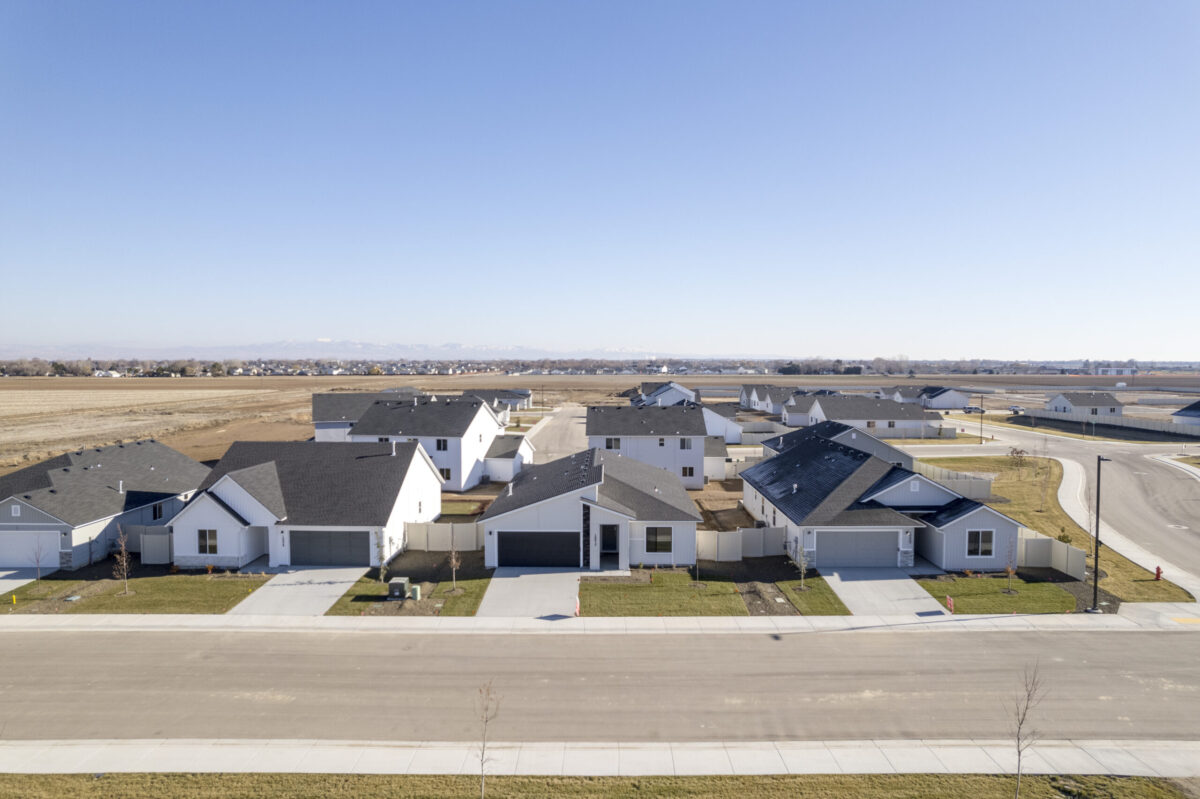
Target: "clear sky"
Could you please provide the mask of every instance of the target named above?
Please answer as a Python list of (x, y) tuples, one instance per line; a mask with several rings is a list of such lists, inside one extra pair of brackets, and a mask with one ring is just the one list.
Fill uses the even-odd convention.
[(171, 2), (8, 0), (0, 4), (0, 343), (30, 346), (79, 342), (202, 345), (327, 338), (375, 342), (513, 344), (564, 350), (607, 347), (689, 354), (748, 353), (841, 356), (1200, 359), (1200, 2), (1146, 2), (808, 2), (644, 0), (633, 2)]

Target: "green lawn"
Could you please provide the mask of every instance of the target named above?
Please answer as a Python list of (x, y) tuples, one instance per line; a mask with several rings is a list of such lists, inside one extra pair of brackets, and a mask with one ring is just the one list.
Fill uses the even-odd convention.
[(948, 581), (933, 579), (918, 579), (918, 583), (945, 607), (947, 595), (954, 599), (954, 614), (1059, 613), (1072, 612), (1076, 606), (1075, 597), (1052, 583), (1027, 583), (1015, 576), (1011, 580), (1012, 590), (1016, 591), (1015, 596), (1004, 593), (1008, 583), (1007, 579), (988, 577), (963, 577)]
[(818, 615), (823, 616), (852, 615), (822, 577), (809, 577), (804, 580), (807, 591), (800, 591), (800, 580), (781, 581), (776, 583), (777, 586), (802, 615)]
[[(443, 603), (438, 615), (447, 616), (474, 616), (491, 579), (490, 578), (460, 579), (456, 582), (461, 594), (452, 594), (454, 584), (449, 580), (438, 583), (429, 596), (423, 596), (421, 602)], [(325, 614), (335, 616), (360, 615), (374, 605), (386, 601), (387, 585), (379, 581), (377, 577), (370, 573), (357, 581)]]
[[(927, 463), (951, 470), (966, 472), (984, 472), (994, 474), (992, 493), (1001, 500), (986, 503), (1031, 529), (1056, 538), (1061, 534), (1068, 535), (1071, 544), (1088, 552), (1089, 570), (1092, 565), (1093, 538), (1070, 518), (1057, 502), (1057, 492), (1062, 479), (1062, 465), (1051, 459), (1027, 457), (1025, 466), (1017, 468), (1008, 456), (977, 456), (966, 457), (921, 459)], [(1166, 580), (1156, 582), (1152, 573), (1130, 561), (1111, 549), (1105, 548), (1101, 555), (1102, 569), (1106, 574), (1099, 585), (1123, 601), (1134, 602), (1184, 602), (1193, 601), (1189, 593)]]
[(581, 580), (579, 593), (581, 616), (711, 616), (750, 615), (733, 581), (704, 580), (699, 584), (694, 583), (691, 575), (681, 572), (651, 571), (652, 581), (648, 583), (597, 582)]
[(439, 583), (432, 596), (435, 601), (441, 599), (444, 603), (439, 615), (446, 616), (474, 616), (490, 582), (490, 578), (470, 579), (459, 578), (457, 582), (457, 588), (463, 593), (455, 595), (450, 595), (453, 589), (452, 582), (446, 581)]
[[(486, 795), (492, 799), (642, 799), (648, 797), (672, 797), (676, 799), (956, 799), (1007, 799), (1013, 795), (1014, 780), (1011, 776), (987, 775), (850, 775), (704, 776), (684, 777), (566, 777), (488, 776)], [(0, 775), (0, 799), (56, 799), (66, 796), (82, 799), (278, 799), (285, 797), (319, 797), (323, 799), (357, 799), (361, 797), (425, 797), (429, 799), (457, 799), (479, 793), (479, 778), (472, 776), (414, 776), (301, 774), (108, 774), (64, 775)], [(1021, 786), (1024, 799), (1061, 799), (1066, 796), (1095, 799), (1186, 799), (1180, 789), (1167, 780), (1129, 777), (1025, 775)]]
[[(124, 586), (116, 580), (80, 580), (56, 574), (25, 586), (3, 596), (3, 602), (9, 611), (35, 613), (223, 614), (267, 581), (271, 576), (182, 573), (137, 577), (129, 579), (129, 595), (123, 595)], [(78, 601), (68, 602), (66, 598), (75, 595), (82, 597)]]

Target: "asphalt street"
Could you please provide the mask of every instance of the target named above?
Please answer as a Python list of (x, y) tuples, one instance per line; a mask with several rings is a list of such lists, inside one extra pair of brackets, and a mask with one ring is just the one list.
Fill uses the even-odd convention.
[(534, 457), (535, 463), (542, 464), (587, 449), (587, 438), (585, 432), (586, 407), (575, 403), (564, 403), (543, 426), (536, 431), (531, 440), (536, 449)]
[[(1106, 523), (1170, 563), (1200, 576), (1200, 480), (1183, 471), (1150, 459), (1152, 455), (1200, 454), (1200, 443), (1137, 443), (1085, 440), (985, 425), (985, 435), (994, 435), (1002, 442), (980, 445), (921, 445), (910, 447), (908, 451), (921, 458), (1006, 454), (1014, 445), (1032, 454), (1078, 461), (1084, 468), (1088, 481), (1088, 505), (1093, 508), (1097, 454), (1113, 460), (1102, 467), (1101, 516)], [(978, 425), (955, 414), (952, 418), (958, 428), (971, 433), (978, 431)]]
[(1005, 738), (1010, 727), (1007, 709), (1026, 665), (1038, 660), (1049, 693), (1037, 713), (1038, 730), (1045, 738), (1195, 739), (1200, 717), (1200, 637), (1187, 632), (919, 634), (858, 633), (722, 636), (502, 636), (202, 633), (7, 633), (0, 636), (0, 735), (7, 739), (207, 738), (470, 741), (477, 735), (473, 706), (481, 684), (493, 679), (502, 704), (492, 737), (510, 741), (722, 741)]

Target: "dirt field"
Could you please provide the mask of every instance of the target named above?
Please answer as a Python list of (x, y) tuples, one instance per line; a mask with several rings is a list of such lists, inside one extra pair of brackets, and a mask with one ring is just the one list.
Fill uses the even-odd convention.
[[(482, 375), (455, 376), (166, 378), (162, 379), (0, 378), (0, 473), (76, 448), (155, 437), (202, 461), (218, 458), (233, 440), (301, 440), (311, 436), (310, 397), (313, 392), (372, 390), (408, 385), (429, 391), (459, 392), (474, 387), (529, 388), (537, 406), (552, 406), (568, 401), (584, 404), (618, 400), (616, 394), (634, 385), (663, 376)], [(1048, 376), (942, 376), (907, 379), (852, 376), (777, 376), (696, 375), (678, 378), (689, 385), (737, 387), (746, 382), (767, 382), (780, 385), (865, 387), (878, 385), (945, 383), (985, 386), (1108, 385), (1124, 380), (1132, 386), (1200, 387), (1200, 376), (1115, 378)], [(1008, 395), (989, 395), (984, 404), (1002, 409), (1023, 392), (1017, 390)]]

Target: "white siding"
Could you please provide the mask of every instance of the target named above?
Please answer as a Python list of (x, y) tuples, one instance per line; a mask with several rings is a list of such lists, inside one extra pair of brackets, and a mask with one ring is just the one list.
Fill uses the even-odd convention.
[(405, 522), (427, 522), (435, 520), (441, 513), (441, 479), (420, 450), (413, 453), (413, 459), (397, 497), (387, 523), (383, 529), (383, 539), (386, 545), (385, 558), (389, 560), (408, 546), (405, 537)]
[[(686, 489), (702, 488), (704, 484), (704, 437), (674, 436), (657, 437), (623, 436), (589, 436), (589, 447), (605, 450), (606, 438), (619, 438), (621, 445), (619, 450), (609, 450), (654, 466), (666, 469), (679, 478)], [(681, 438), (692, 441), (690, 449), (681, 449), (680, 444)], [(682, 471), (683, 467), (691, 467), (694, 474), (690, 477), (684, 477)]]
[(726, 444), (737, 444), (742, 442), (742, 427), (734, 421), (706, 408), (702, 409), (706, 427), (706, 435), (711, 436), (722, 436)]
[(958, 498), (959, 495), (920, 475), (915, 475), (871, 498), (885, 505), (898, 508), (909, 507), (940, 507)]
[[(691, 565), (696, 562), (696, 522), (667, 522), (638, 521), (629, 523), (629, 561), (631, 565), (658, 565), (662, 566)], [(672, 551), (668, 553), (658, 552), (646, 552), (646, 527), (669, 527), (672, 531)]]
[(582, 498), (595, 499), (596, 486), (588, 486), (580, 490), (560, 495), (539, 503), (515, 510), (510, 513), (480, 522), (485, 531), (484, 536), (485, 566), (494, 569), (497, 564), (497, 533), (501, 531), (580, 531), (582, 526)]
[(321, 442), (345, 442), (349, 440), (349, 431), (354, 424), (350, 422), (316, 422), (314, 425), (314, 440)]
[[(265, 553), (265, 528), (260, 527), (252, 534), (208, 495), (204, 494), (171, 520), (174, 557), (176, 565), (188, 569), (200, 569), (211, 565), (219, 569), (239, 568)], [(217, 530), (217, 551), (215, 555), (198, 553), (198, 531), (202, 529)]]
[[(1009, 562), (1015, 567), (1017, 563), (1019, 525), (989, 508), (984, 507), (938, 529), (944, 537), (944, 554), (940, 561), (920, 550), (922, 543), (927, 544), (931, 539), (918, 539), (918, 554), (930, 560), (941, 568), (949, 570), (999, 571), (1005, 569)], [(967, 557), (967, 530), (993, 530), (993, 553), (991, 557)]]

